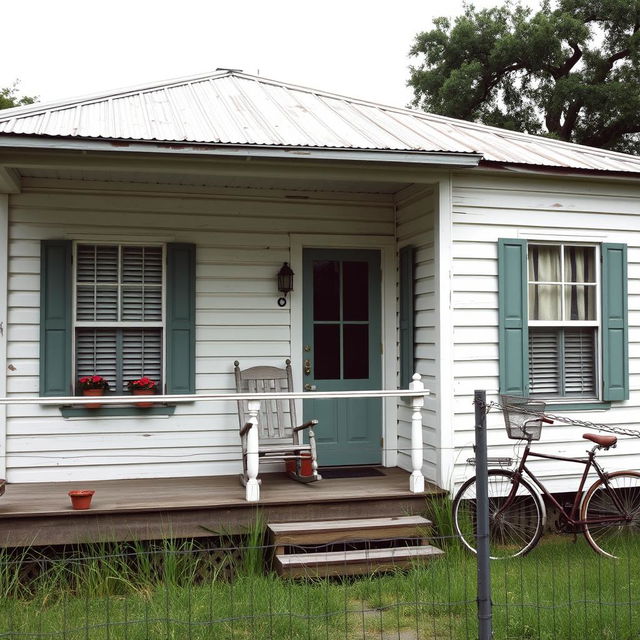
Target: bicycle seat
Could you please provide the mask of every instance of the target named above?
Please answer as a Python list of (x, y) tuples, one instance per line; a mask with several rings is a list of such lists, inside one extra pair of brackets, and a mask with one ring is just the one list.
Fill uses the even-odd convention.
[(598, 435), (596, 434), (584, 433), (583, 438), (591, 441), (602, 447), (608, 448), (614, 446), (617, 442), (617, 436)]

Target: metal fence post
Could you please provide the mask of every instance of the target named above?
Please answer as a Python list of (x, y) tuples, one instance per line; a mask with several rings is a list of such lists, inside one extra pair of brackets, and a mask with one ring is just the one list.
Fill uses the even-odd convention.
[(479, 640), (490, 640), (492, 636), (492, 612), (490, 570), (489, 532), (488, 477), (486, 419), (486, 391), (477, 389), (474, 393), (475, 417), (475, 442), (477, 505), (477, 597)]

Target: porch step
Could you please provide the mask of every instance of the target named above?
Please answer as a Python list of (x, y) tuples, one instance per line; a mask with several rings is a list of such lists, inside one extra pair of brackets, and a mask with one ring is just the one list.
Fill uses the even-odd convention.
[(394, 567), (409, 565), (419, 558), (425, 559), (434, 557), (444, 552), (429, 544), (427, 537), (432, 522), (416, 515), (387, 517), (275, 523), (268, 526), (275, 553), (275, 568), (278, 573), (289, 577), (352, 575), (388, 570)]
[(390, 570), (399, 566), (407, 566), (418, 560), (426, 560), (443, 555), (443, 551), (431, 545), (421, 546), (324, 552), (276, 555), (276, 570), (280, 575), (290, 577), (306, 577), (360, 575), (375, 572)]
[(391, 538), (420, 538), (425, 536), (431, 525), (430, 521), (420, 516), (403, 516), (319, 521), (278, 523), (269, 525), (273, 543), (277, 547), (285, 545), (314, 545), (355, 540), (381, 540)]

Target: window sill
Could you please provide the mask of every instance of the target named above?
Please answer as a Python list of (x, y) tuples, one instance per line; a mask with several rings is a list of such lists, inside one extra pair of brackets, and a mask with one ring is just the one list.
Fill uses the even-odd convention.
[(545, 411), (588, 411), (607, 410), (611, 408), (611, 402), (606, 402), (594, 400), (594, 401), (585, 402), (577, 401), (569, 401), (547, 402), (545, 409)]
[(106, 406), (98, 408), (88, 408), (80, 406), (65, 405), (59, 407), (61, 414), (64, 418), (87, 417), (118, 417), (129, 416), (133, 417), (154, 416), (170, 416), (174, 414), (177, 405), (158, 405), (142, 408), (131, 405), (123, 406)]

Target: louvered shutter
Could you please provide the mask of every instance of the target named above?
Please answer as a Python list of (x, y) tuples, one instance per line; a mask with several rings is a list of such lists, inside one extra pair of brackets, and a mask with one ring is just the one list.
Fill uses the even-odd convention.
[(64, 240), (46, 240), (41, 242), (40, 308), (40, 396), (67, 396), (71, 391), (71, 349), (72, 327), (71, 303), (72, 293), (72, 242)]
[(604, 243), (602, 247), (602, 327), (603, 335), (602, 342), (603, 364), (603, 399), (609, 401), (629, 399), (628, 327), (627, 257), (627, 246), (623, 244), (614, 244)]
[(499, 315), (499, 330), (500, 392), (511, 395), (526, 396), (529, 387), (528, 373), (527, 262), (526, 264), (527, 240), (515, 239), (500, 239), (498, 246)]
[(110, 391), (120, 393), (123, 389), (118, 387), (118, 329), (111, 329), (77, 328), (76, 333), (76, 378), (98, 374), (104, 377), (109, 383)]
[(596, 397), (595, 375), (596, 371), (595, 364), (595, 330), (588, 328), (564, 328), (564, 394), (568, 397)]
[(162, 320), (162, 249), (158, 247), (147, 247), (126, 246), (122, 247), (122, 299), (121, 304), (123, 321), (133, 321), (158, 322)]
[(559, 354), (560, 350), (560, 344), (558, 331), (553, 329), (537, 329), (529, 329), (529, 395), (541, 395), (558, 396), (561, 392), (561, 375)]
[(78, 245), (76, 255), (77, 262), (76, 275), (76, 321), (90, 321), (105, 322), (118, 320), (118, 247), (114, 246), (94, 245)]
[(400, 249), (399, 256), (399, 340), (400, 372), (400, 387), (406, 390), (409, 386), (414, 372), (414, 277), (415, 249), (409, 245)]
[(127, 329), (122, 330), (122, 367), (123, 391), (128, 381), (139, 378), (143, 375), (157, 381), (161, 381), (162, 373), (162, 331), (158, 329)]
[(167, 246), (167, 281), (166, 344), (167, 364), (166, 369), (167, 377), (166, 385), (168, 394), (191, 394), (195, 392), (195, 244), (172, 243)]

